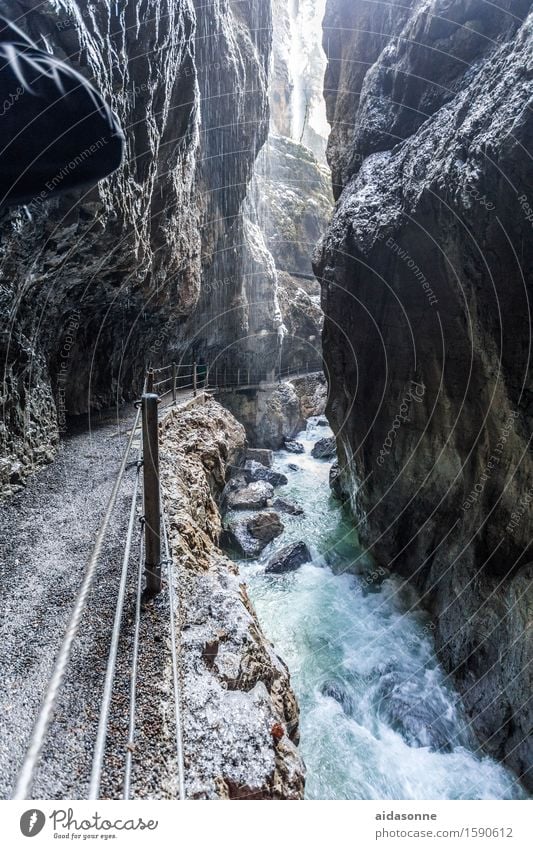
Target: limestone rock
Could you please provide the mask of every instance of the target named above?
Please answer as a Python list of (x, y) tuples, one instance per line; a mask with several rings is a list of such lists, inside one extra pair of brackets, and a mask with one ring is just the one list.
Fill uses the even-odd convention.
[(300, 454), (304, 453), (305, 449), (302, 443), (294, 440), (286, 439), (283, 445), (283, 449), (291, 453)]
[(328, 153), (338, 205), (314, 268), (322, 282), (322, 304), (326, 314), (323, 344), (330, 386), (328, 416), (337, 435), (343, 492), (347, 493), (361, 540), (379, 562), (413, 581), (435, 618), (437, 651), (446, 669), (454, 676), (474, 730), (488, 752), (504, 760), (533, 789), (531, 714), (523, 708), (532, 687), (532, 668), (523, 664), (530, 642), (525, 624), (533, 603), (531, 586), (526, 590), (531, 524), (525, 517), (533, 472), (533, 458), (527, 447), (533, 426), (533, 387), (526, 356), (533, 291), (533, 241), (531, 237), (533, 166), (528, 152), (533, 134), (529, 72), (533, 27), (530, 4), (518, 1), (504, 7), (443, 0), (386, 5), (329, 0), (326, 17), (330, 58), (325, 87), (332, 133)]
[(335, 437), (324, 437), (317, 441), (312, 450), (312, 456), (318, 459), (330, 459), (336, 456), (336, 444)]
[(281, 473), (273, 470), (253, 460), (248, 460), (245, 465), (244, 470), (245, 479), (250, 483), (261, 481), (265, 481), (275, 487), (286, 485), (288, 481), (287, 477)]
[(293, 502), (286, 499), (280, 498), (275, 498), (271, 506), (277, 511), (291, 515), (299, 516), (304, 515), (304, 510), (298, 505)]
[(297, 570), (302, 564), (311, 561), (311, 555), (307, 545), (303, 542), (299, 542), (288, 545), (276, 553), (269, 561), (266, 567), (265, 572), (269, 574), (281, 574)]
[(229, 509), (259, 509), (265, 507), (273, 497), (274, 491), (272, 485), (264, 481), (258, 481), (229, 493), (227, 500), (227, 505)]

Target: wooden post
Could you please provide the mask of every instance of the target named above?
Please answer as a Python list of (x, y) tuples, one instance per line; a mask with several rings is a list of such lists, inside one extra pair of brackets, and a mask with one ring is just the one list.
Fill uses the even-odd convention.
[(143, 467), (144, 489), (145, 549), (145, 565), (146, 593), (151, 596), (161, 592), (161, 516), (159, 472), (158, 394), (153, 393), (146, 393), (142, 399), (143, 427)]
[(194, 362), (193, 367), (193, 392), (195, 398), (197, 395), (197, 364), (198, 363)]
[(177, 398), (177, 367), (175, 361), (172, 364), (172, 400), (175, 405)]
[(240, 386), (240, 380), (241, 370), (242, 369), (238, 368), (237, 373), (237, 385)]
[(250, 371), (250, 367), (248, 367), (247, 376), (247, 384), (250, 385), (251, 385), (250, 377), (251, 373)]

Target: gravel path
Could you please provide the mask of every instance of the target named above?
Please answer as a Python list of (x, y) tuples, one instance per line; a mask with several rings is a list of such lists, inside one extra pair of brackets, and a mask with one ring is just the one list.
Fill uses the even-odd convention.
[[(112, 414), (92, 422), (91, 433), (81, 426), (62, 443), (56, 462), (36, 474), (25, 490), (14, 496), (0, 511), (0, 681), (0, 798), (9, 798), (36, 718), (98, 528), (121, 462), (134, 414), (129, 407), (119, 423)], [(34, 785), (33, 798), (86, 798), (127, 527), (136, 468), (127, 470), (67, 672)], [(169, 641), (168, 594), (163, 592), (143, 613), (139, 670), (137, 745), (143, 752), (134, 754), (133, 784), (135, 796), (172, 798), (176, 793)], [(130, 669), (137, 582), (140, 525), (135, 529), (114, 695), (102, 786), (102, 797), (121, 798), (127, 738)]]

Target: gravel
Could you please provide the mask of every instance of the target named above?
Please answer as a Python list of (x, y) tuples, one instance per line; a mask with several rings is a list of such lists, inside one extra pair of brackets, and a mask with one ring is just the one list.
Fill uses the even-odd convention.
[[(0, 638), (0, 797), (9, 799), (59, 649), (93, 543), (119, 468), (134, 415), (129, 409), (119, 423), (112, 415), (103, 416), (88, 432), (80, 421), (76, 432), (63, 441), (56, 462), (37, 473), (25, 488), (2, 507), (0, 518), (0, 605), (3, 615)], [(34, 782), (33, 798), (86, 798), (121, 568), (135, 472), (134, 466), (127, 469), (87, 605)], [(132, 784), (135, 797), (172, 798), (177, 794), (169, 644), (169, 606), (167, 593), (148, 604), (142, 618), (137, 701), (137, 730)], [(102, 785), (102, 798), (121, 798), (128, 729), (130, 663), (135, 612), (140, 524), (135, 529)], [(138, 753), (142, 748), (142, 768)]]

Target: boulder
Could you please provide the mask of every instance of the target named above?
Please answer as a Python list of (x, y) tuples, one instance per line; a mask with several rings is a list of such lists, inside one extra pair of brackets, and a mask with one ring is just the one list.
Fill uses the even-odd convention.
[(353, 716), (355, 712), (355, 702), (346, 685), (344, 682), (336, 680), (328, 680), (322, 685), (321, 690), (322, 695), (333, 699), (340, 704), (345, 714), (349, 716)]
[(304, 510), (298, 505), (290, 501), (280, 498), (278, 498), (273, 501), (272, 506), (277, 511), (291, 515), (299, 516), (304, 514)]
[(259, 513), (247, 520), (247, 530), (253, 538), (266, 544), (280, 535), (283, 531), (284, 527), (278, 514), (273, 511)]
[(254, 483), (258, 481), (265, 481), (275, 487), (287, 484), (288, 480), (286, 476), (279, 472), (273, 470), (253, 460), (248, 460), (245, 465), (244, 474), (248, 483)]
[(312, 450), (312, 456), (318, 459), (331, 459), (336, 457), (336, 444), (335, 437), (325, 437), (319, 440), (314, 446)]
[(281, 574), (296, 570), (303, 564), (311, 560), (311, 554), (306, 544), (302, 541), (285, 546), (269, 560), (265, 570), (266, 574)]
[(227, 495), (226, 501), (228, 509), (260, 509), (266, 507), (272, 498), (274, 490), (271, 484), (264, 481), (258, 481), (230, 492)]
[(334, 496), (341, 501), (347, 500), (344, 492), (343, 494), (341, 476), (338, 461), (335, 461), (330, 468), (329, 477), (329, 485)]
[(269, 449), (252, 448), (248, 448), (246, 452), (246, 460), (253, 460), (269, 468), (271, 468), (273, 464), (273, 451)]
[(221, 538), (222, 547), (235, 549), (246, 557), (256, 557), (271, 541), (282, 533), (284, 529), (283, 525), (278, 515), (270, 510), (248, 518), (229, 522), (223, 532)]
[(296, 472), (297, 472), (301, 471), (301, 467), (298, 465), (294, 463), (289, 463), (288, 466), (289, 470)]
[(297, 454), (301, 454), (305, 452), (304, 444), (295, 440), (285, 440), (283, 448), (287, 451), (291, 453)]

